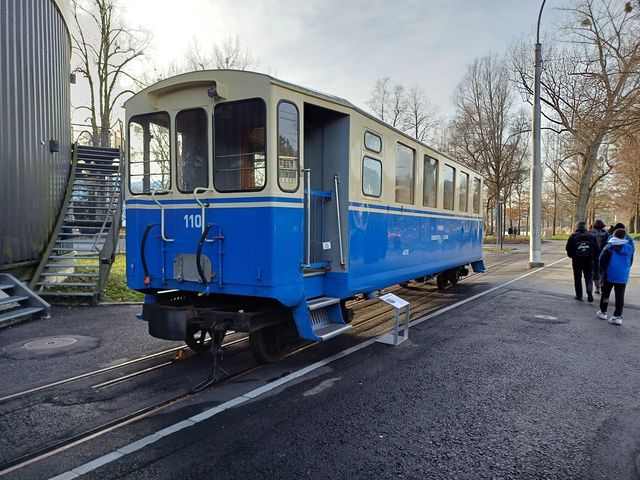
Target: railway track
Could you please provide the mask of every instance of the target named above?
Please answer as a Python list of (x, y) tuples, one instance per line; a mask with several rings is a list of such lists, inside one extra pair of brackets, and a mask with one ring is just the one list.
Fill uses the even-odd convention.
[[(166, 408), (198, 394), (201, 390), (195, 391), (191, 388), (178, 394), (78, 433), (56, 441), (14, 458), (0, 465), (0, 476), (21, 469), (103, 435), (141, 420)], [(89, 378), (162, 357), (189, 348), (182, 346), (168, 349), (111, 366), (99, 369), (19, 392), (0, 398), (0, 404), (59, 386)], [(392, 292), (402, 291), (402, 296), (411, 303), (412, 318), (419, 317), (449, 303), (450, 297), (436, 297), (443, 293), (434, 286), (426, 284), (411, 284), (407, 287), (395, 286), (385, 290)], [(356, 300), (349, 303), (349, 307), (356, 311), (353, 326), (355, 335), (361, 336), (375, 329), (381, 329), (394, 318), (394, 313), (382, 305), (377, 305), (374, 300)], [(173, 361), (165, 361), (161, 363), (92, 385), (92, 389), (100, 389), (127, 381), (148, 373), (174, 365)], [(230, 383), (264, 366), (256, 363), (229, 374), (213, 385)], [(499, 270), (503, 266), (514, 263), (520, 256), (509, 256), (502, 261), (493, 263), (487, 268), (487, 272)], [(295, 345), (287, 357), (295, 355), (316, 345), (312, 342), (301, 342)], [(244, 335), (239, 338), (223, 343), (223, 348), (247, 342), (248, 335)], [(469, 281), (476, 275), (472, 274), (461, 279), (460, 283)], [(248, 346), (240, 351), (249, 350)]]
[[(116, 364), (69, 377), (32, 388), (13, 393), (0, 397), (0, 405), (11, 400), (23, 398), (34, 393), (45, 391), (55, 387), (82, 380), (88, 378), (119, 370), (136, 364), (145, 362), (180, 351), (189, 351), (188, 346), (177, 346)], [(91, 386), (96, 389), (119, 383), (146, 373), (170, 366), (174, 362), (168, 361), (104, 382)], [(507, 258), (501, 262), (494, 262), (487, 268), (487, 272), (496, 270), (503, 265), (514, 263), (515, 258)], [(368, 301), (364, 300), (356, 300), (349, 303), (350, 307), (357, 311), (362, 303), (374, 304), (375, 300)], [(421, 314), (420, 306), (423, 302), (418, 299), (414, 299), (412, 305), (412, 311), (416, 315)], [(248, 340), (248, 336), (244, 335), (240, 339), (224, 342), (223, 347), (231, 346)], [(396, 292), (404, 287), (395, 286), (385, 290), (391, 292)], [(478, 274), (471, 273), (468, 277), (461, 278), (460, 282), (464, 282)], [(440, 291), (436, 290), (426, 295), (430, 296)], [(385, 312), (378, 315), (384, 318)], [(515, 254), (506, 254), (506, 258)], [(354, 327), (360, 323), (353, 323)]]

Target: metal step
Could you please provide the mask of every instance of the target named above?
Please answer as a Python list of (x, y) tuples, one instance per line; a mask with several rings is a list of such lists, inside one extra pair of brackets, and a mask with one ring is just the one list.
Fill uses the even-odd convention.
[(45, 309), (41, 307), (27, 307), (25, 308), (17, 309), (1, 314), (0, 315), (0, 324), (4, 327), (16, 322), (11, 322), (11, 320), (19, 320), (31, 316), (36, 313), (41, 312)]
[(88, 179), (78, 178), (74, 183), (74, 187), (83, 186), (104, 186), (115, 187), (113, 188), (119, 187), (120, 183), (120, 178), (111, 178), (100, 181), (99, 180), (87, 178)]
[[(100, 221), (100, 226), (76, 225), (63, 225), (61, 228), (69, 230), (81, 230), (79, 229), (86, 230), (101, 230), (102, 224)], [(98, 232), (92, 233), (77, 233), (72, 231), (70, 232), (64, 232), (64, 234), (69, 235), (85, 235), (89, 236), (98, 235)], [(111, 224), (108, 221), (104, 228), (108, 228)], [(108, 233), (104, 233), (104, 235), (108, 235)]]
[(50, 254), (49, 259), (69, 259), (73, 258), (92, 259), (98, 259), (99, 255), (94, 251), (92, 251), (92, 255), (77, 255), (73, 256), (69, 255), (51, 255)]
[(109, 165), (105, 161), (104, 164), (94, 165), (84, 164), (78, 165), (78, 173), (84, 174), (83, 170), (88, 172), (99, 173), (97, 172), (107, 175), (118, 173), (119, 164)]
[(104, 204), (104, 200), (90, 200), (82, 198), (83, 199), (79, 199), (71, 200), (72, 203), (79, 202), (83, 204)]
[[(42, 287), (83, 287), (92, 288), (98, 285), (96, 282), (91, 283), (89, 282), (84, 283), (82, 282), (39, 282), (35, 285)], [(42, 290), (42, 292), (49, 291), (47, 290)]]
[[(94, 192), (102, 194), (105, 193), (107, 194), (112, 193), (119, 193), (119, 189), (111, 186), (105, 186), (101, 187), (97, 186), (82, 186), (76, 186), (73, 190), (73, 195), (76, 195), (80, 193), (90, 192)], [(103, 195), (106, 197), (108, 195)]]
[(28, 299), (30, 297), (26, 296), (11, 296), (4, 298), (0, 298), (0, 305), (5, 305), (7, 304), (20, 302)]
[(98, 209), (91, 211), (78, 211), (72, 212), (67, 215), (73, 215), (74, 217), (79, 216), (103, 217), (102, 218), (103, 221), (105, 217), (109, 217), (110, 215), (110, 211), (108, 210), (104, 213), (100, 213), (96, 211)]
[[(61, 236), (63, 236), (67, 238), (74, 237), (89, 237), (93, 238), (97, 237), (100, 238), (104, 237), (108, 235), (109, 234), (105, 232), (87, 233), (71, 233), (63, 232)], [(89, 227), (92, 228), (99, 228), (97, 227)]]
[(0, 299), (0, 304), (5, 309), (0, 316), (0, 327), (5, 327), (29, 318), (32, 313), (42, 312), (42, 316), (48, 317), (49, 313), (50, 305), (35, 292), (26, 285), (10, 274), (0, 274), (0, 285), (3, 290), (12, 290), (13, 293), (4, 298)]
[[(98, 195), (88, 195), (81, 197), (75, 198), (71, 200), (74, 204), (79, 202), (84, 203), (96, 203), (104, 205), (104, 204), (109, 203), (105, 198)], [(108, 200), (111, 200), (111, 197), (108, 197)]]
[(119, 152), (78, 152), (78, 162), (84, 162), (88, 163), (97, 162), (111, 162), (115, 164), (119, 164), (121, 160)]
[(85, 269), (92, 268), (90, 269), (95, 269), (99, 268), (99, 264), (82, 264), (74, 263), (70, 264), (60, 263), (54, 263), (52, 264), (47, 264), (46, 263), (45, 268), (49, 269), (60, 268), (72, 268), (78, 269), (80, 268)]
[(330, 324), (314, 329), (314, 333), (323, 341), (327, 340), (334, 337), (347, 332), (352, 329), (352, 325), (336, 324)]
[(62, 296), (66, 297), (81, 296), (83, 297), (94, 296), (98, 293), (79, 291), (62, 291), (64, 292), (56, 291), (52, 291), (42, 290), (37, 293), (41, 296)]
[(312, 311), (326, 307), (340, 302), (341, 298), (329, 297), (318, 297), (320, 298), (315, 298), (308, 301), (307, 305), (310, 311)]
[[(99, 253), (96, 248), (86, 249), (87, 248), (77, 249), (65, 247), (53, 247), (53, 250), (58, 251), (53, 255), (63, 255), (63, 258), (68, 258), (66, 259), (77, 257), (83, 255), (78, 255), (78, 253), (82, 254), (82, 251), (92, 255), (98, 255)], [(64, 254), (59, 252), (67, 252)], [(52, 254), (49, 258), (53, 258)]]
[(107, 178), (100, 178), (88, 177), (86, 178), (78, 177), (72, 187), (74, 191), (80, 187), (86, 186), (91, 187), (107, 187), (112, 188), (116, 190), (120, 190), (121, 183), (121, 179), (119, 177)]
[(95, 278), (99, 277), (97, 273), (84, 273), (80, 272), (76, 273), (72, 273), (50, 272), (46, 272), (42, 274), (41, 275), (41, 276), (46, 277), (57, 277), (61, 276), (68, 277)]
[(68, 243), (72, 243), (78, 245), (100, 245), (105, 242), (103, 242), (104, 238), (99, 238), (98, 241), (90, 241), (75, 239), (70, 239), (58, 240), (55, 242), (61, 244)]
[(95, 161), (103, 162), (112, 161), (119, 164), (120, 158), (119, 152), (82, 152), (78, 151), (78, 161), (92, 162)]

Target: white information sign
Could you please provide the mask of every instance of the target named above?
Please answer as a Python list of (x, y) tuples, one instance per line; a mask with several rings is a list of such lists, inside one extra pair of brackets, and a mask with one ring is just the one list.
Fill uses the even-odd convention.
[[(409, 302), (391, 293), (387, 293), (379, 297), (378, 298), (393, 307), (395, 315), (393, 329), (393, 333), (384, 335), (378, 338), (378, 342), (396, 346), (398, 345), (409, 337), (409, 332), (410, 310)], [(404, 310), (405, 317), (404, 326), (404, 333), (400, 335), (399, 315), (401, 310)]]
[(379, 298), (390, 305), (397, 309), (403, 308), (409, 304), (407, 301), (391, 293), (386, 294), (379, 297)]

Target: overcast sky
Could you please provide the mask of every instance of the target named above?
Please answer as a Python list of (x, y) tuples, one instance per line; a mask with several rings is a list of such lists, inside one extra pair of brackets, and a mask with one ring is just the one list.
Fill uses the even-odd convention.
[[(149, 53), (150, 61), (161, 66), (173, 60), (178, 61), (194, 36), (205, 49), (236, 35), (259, 62), (258, 71), (268, 73), (287, 81), (342, 97), (363, 108), (377, 79), (387, 76), (407, 87), (417, 84), (423, 88), (432, 102), (441, 107), (445, 114), (452, 113), (451, 94), (464, 73), (467, 65), (477, 57), (493, 52), (502, 54), (513, 39), (523, 37), (531, 39), (533, 55), (533, 36), (541, 0), (282, 0), (179, 0), (119, 0), (124, 9), (123, 14), (128, 24), (145, 28), (153, 34), (153, 46)], [(560, 15), (556, 8), (567, 4), (567, 0), (550, 0), (545, 7), (542, 24), (549, 27)]]

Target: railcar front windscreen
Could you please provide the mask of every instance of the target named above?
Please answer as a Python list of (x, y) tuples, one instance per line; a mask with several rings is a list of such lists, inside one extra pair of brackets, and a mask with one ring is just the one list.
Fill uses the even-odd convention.
[(216, 190), (221, 192), (261, 190), (266, 184), (266, 107), (264, 102), (261, 98), (220, 104), (216, 106), (214, 116), (214, 183)]
[(129, 123), (129, 187), (132, 194), (148, 194), (155, 190), (168, 190), (171, 186), (171, 169), (170, 154), (171, 150), (170, 117), (165, 111), (151, 114), (139, 115), (132, 117)]
[(208, 187), (208, 166), (209, 162), (207, 148), (207, 115), (205, 110), (201, 109), (183, 110), (177, 114), (175, 122), (176, 134), (176, 178), (178, 190), (185, 193), (191, 193), (198, 187)]

